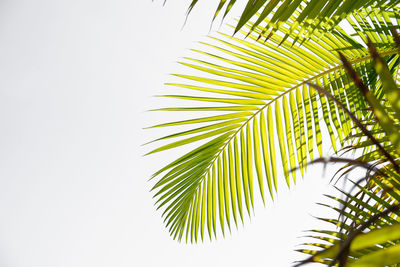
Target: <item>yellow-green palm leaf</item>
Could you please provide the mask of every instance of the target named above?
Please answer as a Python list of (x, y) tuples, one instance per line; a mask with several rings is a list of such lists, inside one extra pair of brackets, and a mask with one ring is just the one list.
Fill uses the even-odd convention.
[[(325, 124), (331, 138), (331, 144), (336, 151), (350, 132), (353, 126), (347, 115), (332, 102), (309, 87), (309, 83), (322, 84), (338, 98), (343, 99), (350, 110), (362, 116), (362, 97), (347, 77), (336, 50), (345, 54), (356, 69), (368, 73), (374, 73), (370, 55), (365, 47), (360, 45), (353, 47), (355, 41), (340, 28), (319, 38), (312, 37), (300, 47), (292, 46), (295, 36), (287, 29), (280, 29), (291, 37), (287, 38), (274, 34), (267, 43), (257, 38), (264, 28), (250, 23), (246, 26), (255, 30), (246, 40), (221, 34), (211, 37), (210, 43), (203, 43), (204, 50), (195, 50), (200, 58), (186, 58), (181, 63), (199, 74), (178, 74), (175, 83), (168, 83), (188, 93), (163, 96), (197, 104), (200, 106), (164, 108), (159, 110), (197, 113), (192, 119), (165, 123), (153, 127), (188, 127), (184, 130), (158, 139), (168, 143), (150, 152), (154, 153), (186, 145), (198, 144), (197, 148), (180, 157), (153, 175), (158, 178), (154, 188), (158, 207), (163, 209), (163, 216), (172, 236), (180, 240), (194, 241), (204, 237), (207, 231), (210, 238), (216, 237), (219, 228), (223, 234), (253, 209), (255, 193), (259, 191), (263, 201), (268, 193), (273, 197), (278, 184), (283, 182), (290, 186), (299, 173), (289, 171), (299, 166), (301, 175), (306, 171), (308, 161), (314, 158), (316, 153), (322, 154), (321, 126)], [(370, 26), (376, 30), (371, 35), (380, 39), (382, 56), (391, 60), (397, 60), (396, 50), (386, 44), (394, 42), (390, 36), (378, 33), (388, 24), (393, 13), (376, 10), (375, 17), (382, 22)], [(358, 18), (367, 23), (367, 10), (350, 19)], [(277, 162), (282, 162), (282, 173), (277, 167)]]

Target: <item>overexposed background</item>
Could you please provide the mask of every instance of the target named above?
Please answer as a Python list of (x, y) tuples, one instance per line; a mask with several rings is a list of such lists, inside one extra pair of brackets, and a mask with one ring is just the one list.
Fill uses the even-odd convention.
[(155, 210), (148, 180), (151, 174), (175, 156), (172, 152), (146, 157), (141, 156), (150, 150), (140, 145), (163, 134), (153, 130), (142, 130), (158, 121), (167, 120), (167, 114), (155, 114), (145, 111), (160, 105), (158, 100), (151, 97), (168, 89), (162, 84), (169, 79), (168, 73), (180, 72), (181, 68), (175, 61), (189, 53), (189, 49), (208, 34), (210, 29), (211, 13), (216, 7), (216, 1), (200, 1), (182, 30), (186, 10), (190, 1), (171, 0), (163, 7), (163, 0), (64, 0), (0, 0), (0, 266), (5, 267), (172, 266), (176, 267), (191, 266), (287, 266), (304, 256), (293, 251), (301, 241), (302, 231), (321, 226), (311, 215), (320, 215), (320, 209), (314, 202), (323, 201), (322, 192), (328, 192), (329, 171), (324, 178), (321, 165), (309, 168), (307, 177), (290, 190), (281, 187), (278, 201), (267, 201), (267, 208), (257, 205), (255, 216), (244, 226), (217, 241), (194, 244), (179, 243), (171, 239), (162, 222), (161, 213)]

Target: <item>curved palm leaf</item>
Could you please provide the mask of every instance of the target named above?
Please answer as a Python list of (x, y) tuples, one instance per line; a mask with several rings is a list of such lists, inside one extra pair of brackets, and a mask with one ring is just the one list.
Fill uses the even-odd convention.
[[(299, 165), (302, 175), (307, 166), (306, 162), (315, 154), (315, 147), (322, 156), (321, 120), (327, 128), (334, 150), (344, 142), (344, 138), (350, 134), (353, 126), (347, 115), (332, 102), (309, 87), (308, 83), (323, 84), (336, 97), (343, 100), (349, 110), (362, 116), (363, 98), (344, 71), (336, 50), (342, 51), (357, 70), (363, 73), (374, 73), (370, 55), (365, 47), (360, 45), (353, 47), (356, 42), (340, 28), (319, 38), (311, 37), (301, 48), (293, 46), (291, 40), (297, 37), (291, 35), (290, 29), (281, 29), (291, 37), (290, 39), (274, 34), (266, 44), (257, 38), (263, 31), (262, 27), (249, 23), (246, 27), (255, 29), (247, 41), (221, 34), (217, 37), (212, 37), (213, 43), (203, 43), (207, 48), (220, 54), (196, 50), (202, 57), (201, 59), (187, 58), (182, 64), (204, 74), (199, 76), (191, 75), (175, 75), (185, 82), (168, 84), (199, 93), (195, 95), (167, 95), (163, 97), (207, 103), (207, 106), (158, 109), (166, 111), (192, 111), (198, 114), (210, 111), (219, 113), (212, 116), (201, 115), (196, 118), (157, 125), (153, 127), (182, 126), (195, 127), (157, 139), (170, 142), (150, 152), (154, 153), (200, 141), (201, 145), (158, 171), (153, 177), (161, 175), (154, 187), (158, 208), (164, 207), (163, 216), (172, 236), (180, 240), (186, 236), (186, 240), (195, 241), (207, 231), (211, 240), (219, 227), (223, 234), (232, 224), (244, 219), (245, 209), (249, 215), (254, 203), (254, 184), (257, 183), (262, 199), (266, 198), (264, 178), (272, 197), (278, 182), (277, 162), (280, 157), (286, 183), (290, 186), (290, 180), (296, 181), (296, 173), (288, 171)], [(370, 34), (381, 41), (381, 54), (387, 59), (392, 59), (397, 50), (385, 45), (394, 42), (390, 36), (378, 34), (382, 28), (386, 28), (393, 13), (373, 10), (378, 22), (369, 26), (378, 29)], [(356, 18), (369, 25), (368, 16), (370, 10), (358, 13)], [(219, 103), (215, 107), (209, 103)]]

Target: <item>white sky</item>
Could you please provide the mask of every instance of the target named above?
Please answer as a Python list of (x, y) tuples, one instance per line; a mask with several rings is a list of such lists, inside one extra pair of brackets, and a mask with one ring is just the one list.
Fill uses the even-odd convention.
[(328, 192), (326, 185), (331, 173), (322, 178), (321, 166), (310, 168), (305, 179), (290, 191), (282, 187), (278, 201), (267, 203), (267, 208), (257, 207), (256, 214), (248, 224), (217, 242), (193, 245), (181, 244), (171, 239), (153, 205), (148, 179), (150, 175), (174, 156), (173, 152), (142, 158), (148, 150), (140, 145), (162, 133), (141, 129), (160, 120), (168, 120), (167, 115), (144, 112), (160, 103), (151, 96), (165, 91), (164, 82), (169, 78), (167, 74), (177, 72), (181, 68), (174, 62), (188, 53), (188, 49), (209, 32), (211, 12), (215, 7), (215, 1), (207, 1), (195, 9), (185, 28), (181, 30), (188, 2), (170, 0), (162, 7), (163, 0), (152, 2), (148, 0), (36, 0), (0, 0), (0, 266), (8, 267), (169, 266), (179, 267), (188, 266), (286, 266), (303, 256), (293, 251), (301, 241), (298, 237), (305, 235), (300, 231), (320, 227), (318, 222), (309, 215), (319, 215), (319, 208), (313, 203), (324, 200), (322, 192)]

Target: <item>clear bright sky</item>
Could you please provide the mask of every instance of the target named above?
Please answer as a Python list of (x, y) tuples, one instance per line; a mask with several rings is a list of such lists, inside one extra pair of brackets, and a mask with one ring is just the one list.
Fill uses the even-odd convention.
[(168, 120), (167, 114), (154, 114), (145, 110), (162, 106), (162, 102), (150, 96), (171, 90), (162, 84), (171, 78), (167, 74), (183, 71), (175, 62), (181, 57), (189, 54), (189, 49), (209, 33), (211, 14), (217, 1), (204, 1), (194, 11), (182, 31), (188, 1), (170, 0), (162, 7), (163, 0), (152, 2), (148, 0), (1, 0), (0, 5), (0, 267), (102, 267), (169, 266), (174, 267), (235, 266), (288, 266), (303, 255), (293, 251), (301, 241), (302, 231), (322, 226), (310, 215), (320, 215), (320, 209), (313, 203), (325, 201), (321, 194), (326, 193), (330, 172), (323, 178), (321, 165), (309, 168), (306, 177), (290, 190), (284, 187), (280, 189), (278, 201), (267, 201), (266, 209), (259, 204), (255, 209), (255, 216), (225, 238), (212, 243), (186, 244), (172, 240), (163, 225), (160, 212), (155, 210), (148, 180), (151, 174), (175, 156), (174, 151), (148, 157), (141, 156), (149, 150), (140, 145), (163, 134), (162, 132), (141, 129), (159, 121)]

